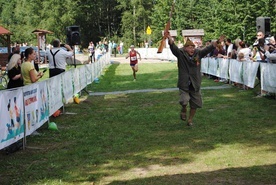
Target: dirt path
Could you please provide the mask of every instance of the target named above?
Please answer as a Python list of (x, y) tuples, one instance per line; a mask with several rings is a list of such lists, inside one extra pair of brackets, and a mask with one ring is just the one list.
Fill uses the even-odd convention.
[[(123, 94), (138, 93), (155, 92), (163, 92), (176, 91), (179, 89), (177, 88), (166, 88), (164, 89), (149, 89), (133, 90), (118, 91), (110, 92), (89, 92), (89, 95), (94, 96), (101, 96), (111, 94)], [(204, 90), (213, 90), (222, 89), (231, 88), (231, 86), (226, 84), (219, 86), (202, 87), (201, 89)]]

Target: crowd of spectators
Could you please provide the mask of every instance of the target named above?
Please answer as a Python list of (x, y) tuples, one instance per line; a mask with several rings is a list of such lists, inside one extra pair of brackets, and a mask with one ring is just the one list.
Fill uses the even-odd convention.
[[(230, 38), (226, 38), (220, 43), (218, 45), (214, 51), (208, 54), (208, 57), (212, 57), (228, 59), (235, 59), (241, 62), (246, 61), (258, 62), (265, 63), (275, 63), (276, 65), (276, 44), (275, 39), (276, 35), (267, 37), (265, 39), (265, 36), (263, 32), (259, 31), (257, 33), (255, 42), (250, 46), (247, 42), (239, 39), (236, 39), (233, 43)], [(210, 78), (214, 79), (215, 82), (219, 82), (230, 83), (228, 80), (224, 79), (218, 79), (218, 78), (214, 76), (210, 76)], [(243, 84), (234, 83), (234, 85), (244, 89), (248, 89), (248, 87), (241, 85)], [(269, 93), (265, 91), (261, 91), (261, 93), (257, 96), (265, 96), (269, 95)], [(260, 69), (259, 67), (257, 74), (257, 78), (261, 81)], [(208, 44), (209, 42), (205, 44), (209, 45)]]

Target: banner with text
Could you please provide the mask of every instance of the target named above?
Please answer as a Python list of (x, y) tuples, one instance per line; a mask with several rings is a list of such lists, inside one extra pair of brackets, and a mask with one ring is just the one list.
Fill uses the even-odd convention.
[(23, 94), (25, 110), (25, 122), (26, 136), (30, 135), (33, 132), (43, 125), (48, 119), (49, 112), (48, 109), (48, 100), (47, 95), (48, 97), (47, 91), (46, 82), (40, 82), (38, 83), (37, 83), (26, 86), (23, 87)]
[(62, 80), (61, 75), (57, 75), (57, 76), (52, 77), (47, 80), (47, 84), (49, 97), (49, 115), (51, 115), (56, 111), (63, 106), (62, 95)]
[(74, 93), (73, 92), (73, 77), (72, 70), (68, 70), (70, 71), (67, 71), (61, 75), (62, 81), (62, 86), (63, 98), (65, 99), (65, 103), (68, 103), (70, 99), (72, 99)]
[(22, 89), (15, 89), (12, 91), (8, 90), (0, 91), (0, 104), (1, 102), (0, 111), (0, 117), (1, 115), (0, 124), (0, 149), (4, 148), (21, 139), (24, 137), (24, 111), (23, 98)]

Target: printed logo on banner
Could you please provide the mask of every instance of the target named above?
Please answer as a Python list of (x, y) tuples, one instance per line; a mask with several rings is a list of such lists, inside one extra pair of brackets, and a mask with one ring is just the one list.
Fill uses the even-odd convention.
[(49, 114), (48, 99), (48, 93), (46, 81), (38, 83), (39, 87), (39, 95), (38, 100), (40, 109), (39, 114), (40, 114), (39, 118), (39, 123), (42, 124), (46, 122), (46, 120), (47, 122), (49, 118)]
[(48, 91), (49, 97), (49, 115), (51, 115), (61, 107), (63, 106), (62, 95), (62, 91), (61, 93), (62, 87), (62, 83), (61, 85), (62, 80), (61, 75), (57, 75), (57, 76), (52, 77), (47, 80)]
[(25, 115), (26, 131), (26, 135), (29, 135), (44, 124), (48, 119), (49, 115), (49, 110), (47, 104), (48, 100), (47, 97), (47, 89), (46, 82), (39, 82), (41, 83), (36, 83), (31, 85), (25, 86), (23, 88), (24, 103), (25, 109)]
[(1, 118), (0, 125), (0, 149), (1, 149), (15, 142), (24, 137), (24, 112), (22, 91), (23, 90), (19, 89), (18, 90), (8, 91), (10, 90), (1, 91), (0, 96), (0, 104), (1, 102), (0, 113)]

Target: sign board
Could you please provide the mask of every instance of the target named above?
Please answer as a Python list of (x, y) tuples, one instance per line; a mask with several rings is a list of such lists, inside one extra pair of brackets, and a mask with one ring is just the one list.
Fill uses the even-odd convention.
[[(177, 35), (177, 30), (169, 30), (169, 32), (172, 37), (176, 37)], [(162, 36), (164, 36), (164, 29), (162, 32)]]
[(202, 45), (202, 38), (204, 35), (204, 30), (202, 29), (191, 29), (187, 30), (182, 30), (182, 35), (184, 38), (185, 41), (187, 37), (188, 38), (194, 43), (196, 47), (201, 47)]
[(150, 35), (152, 31), (150, 27), (151, 26), (148, 26), (146, 32), (146, 34)]
[(193, 36), (204, 36), (204, 29), (190, 29), (188, 30), (182, 30), (182, 36), (186, 37)]

